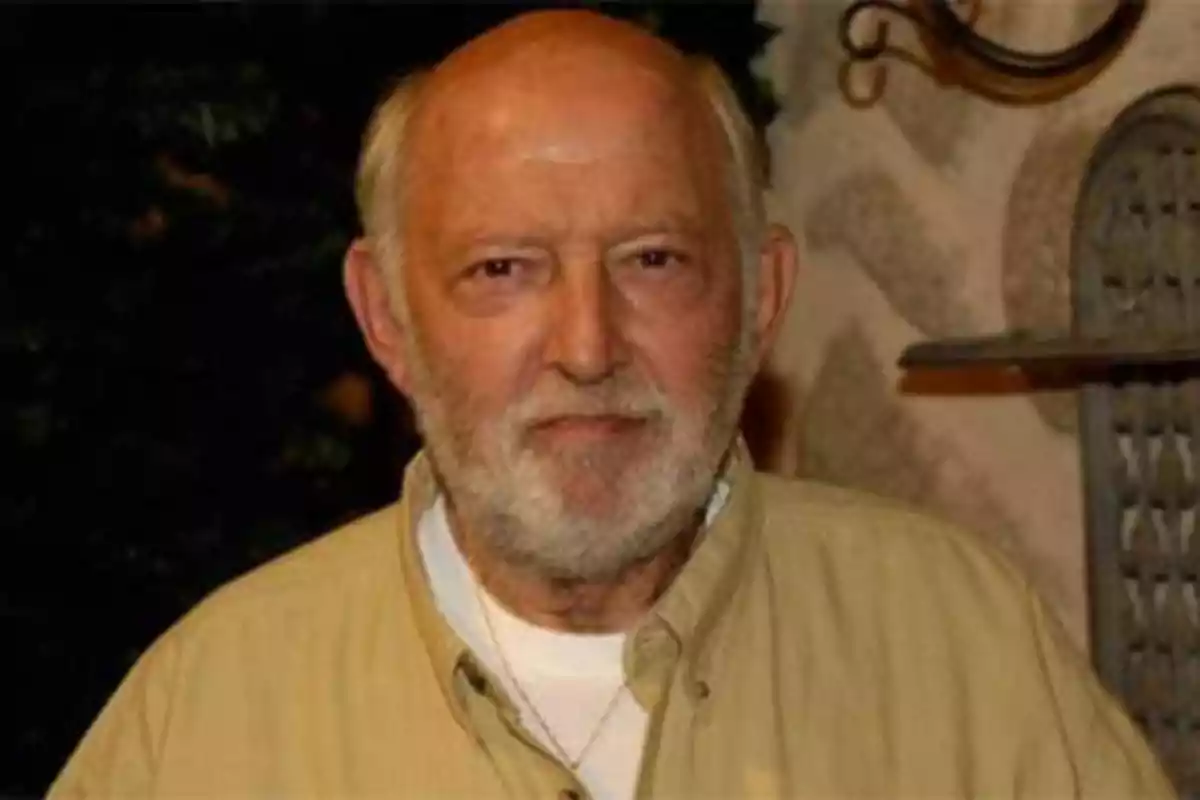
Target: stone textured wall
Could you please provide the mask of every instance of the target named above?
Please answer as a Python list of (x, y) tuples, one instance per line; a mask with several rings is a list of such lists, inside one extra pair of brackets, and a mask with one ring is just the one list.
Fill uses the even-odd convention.
[[(1109, 68), (1081, 90), (1051, 104), (1019, 107), (997, 104), (935, 81), (911, 66), (888, 61), (882, 98), (868, 109), (853, 106), (838, 85), (844, 58), (836, 37), (841, 0), (763, 0), (761, 18), (781, 28), (759, 67), (779, 93), (783, 109), (768, 134), (773, 154), (774, 212), (800, 239), (803, 261), (792, 310), (773, 360), (771, 376), (753, 400), (769, 412), (750, 434), (769, 469), (817, 477), (911, 500), (992, 539), (1021, 562), (1082, 645), (1086, 642), (1081, 471), (1072, 391), (1030, 390), (1020, 377), (975, 372), (908, 382), (894, 364), (905, 345), (927, 337), (992, 333), (1015, 327), (1066, 327), (1069, 317), (1068, 281), (1069, 241), (1075, 195), (1091, 148), (1119, 110), (1147, 91), (1166, 84), (1200, 81), (1200, 3), (1189, 0), (1154, 0), (1131, 43)], [(1059, 48), (1087, 33), (1112, 10), (1114, 0), (980, 0), (979, 24), (986, 35), (1025, 49)], [(851, 72), (850, 83), (869, 78), (870, 66)], [(911, 42), (905, 23), (897, 22), (892, 33)]]

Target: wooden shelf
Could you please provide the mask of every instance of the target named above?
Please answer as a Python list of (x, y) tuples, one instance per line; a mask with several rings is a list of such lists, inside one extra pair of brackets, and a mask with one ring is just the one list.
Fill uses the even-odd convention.
[(934, 339), (912, 344), (904, 350), (898, 361), (900, 367), (906, 369), (953, 369), (962, 367), (1003, 366), (1022, 368), (1045, 368), (1054, 367), (1097, 368), (1200, 363), (1200, 333), (1172, 334), (1131, 333), (1104, 338), (1090, 338), (1064, 333), (1016, 332), (991, 336)]

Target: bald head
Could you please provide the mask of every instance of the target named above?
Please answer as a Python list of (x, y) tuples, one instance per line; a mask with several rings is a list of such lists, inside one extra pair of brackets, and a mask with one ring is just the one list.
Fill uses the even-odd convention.
[(544, 65), (556, 58), (560, 63), (599, 59), (626, 66), (636, 66), (669, 79), (686, 80), (686, 57), (672, 46), (635, 25), (590, 11), (556, 10), (533, 12), (515, 17), (465, 44), (440, 63), (433, 72), (434, 84), (482, 72), (525, 68), (538, 71), (537, 59)]
[(467, 44), (436, 67), (422, 87), (414, 112), (409, 151), (410, 165), (465, 154), (445, 152), (451, 136), (470, 149), (483, 138), (527, 136), (545, 143), (545, 150), (528, 155), (570, 162), (594, 159), (605, 146), (620, 147), (631, 137), (644, 135), (644, 128), (668, 121), (679, 128), (675, 135), (698, 147), (694, 157), (720, 156), (720, 129), (689, 76), (686, 59), (671, 47), (634, 26), (593, 13), (557, 11), (523, 15)]
[[(409, 77), (378, 107), (368, 131), (358, 176), (357, 197), (364, 227), (391, 274), (402, 259), (402, 221), (407, 205), (421, 200), (417, 193), (436, 181), (439, 168), (479, 154), (481, 143), (503, 141), (527, 149), (526, 156), (572, 163), (593, 160), (667, 125), (672, 128), (676, 152), (700, 170), (699, 182), (716, 180), (730, 205), (743, 239), (762, 227), (763, 168), (756, 136), (720, 70), (710, 62), (693, 59), (635, 25), (592, 12), (560, 10), (522, 14), (465, 44), (428, 72)], [(713, 163), (725, 164), (726, 170), (710, 170)]]

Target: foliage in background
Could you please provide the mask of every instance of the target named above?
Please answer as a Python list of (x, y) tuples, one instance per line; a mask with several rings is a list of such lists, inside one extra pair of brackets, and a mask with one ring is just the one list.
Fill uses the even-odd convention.
[[(398, 488), (400, 467), (418, 445), (403, 412), (366, 356), (341, 293), (339, 268), (344, 247), (356, 230), (350, 183), (360, 132), (373, 103), (394, 75), (434, 60), (482, 29), (532, 4), (490, 3), (462, 5), (186, 4), (155, 8), (0, 6), (0, 57), (13, 84), (8, 100), (11, 220), (0, 284), (0, 450), (11, 459), (0, 507), (6, 552), (0, 568), (0, 619), (16, 674), (4, 703), (5, 757), (0, 760), (0, 795), (39, 795), (117, 682), (149, 641), (214, 586), (350, 517), (390, 501)], [(754, 20), (753, 2), (582, 2), (639, 20), (689, 49), (710, 52), (726, 67), (760, 124), (769, 120), (775, 106), (747, 66), (771, 35)]]

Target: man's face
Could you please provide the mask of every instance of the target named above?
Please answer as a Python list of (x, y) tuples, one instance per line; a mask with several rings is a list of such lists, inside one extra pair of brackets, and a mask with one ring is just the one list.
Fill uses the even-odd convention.
[[(457, 513), (504, 556), (561, 578), (602, 579), (661, 549), (703, 506), (732, 435), (751, 368), (751, 323), (744, 317), (738, 247), (724, 183), (723, 156), (698, 121), (694, 101), (644, 73), (630, 75), (625, 85), (609, 74), (568, 76), (577, 90), (564, 93), (517, 81), (431, 110), (414, 133), (407, 208), (403, 222), (405, 308), (410, 394), (430, 453)], [(597, 84), (594, 92), (577, 91), (590, 80)]]

